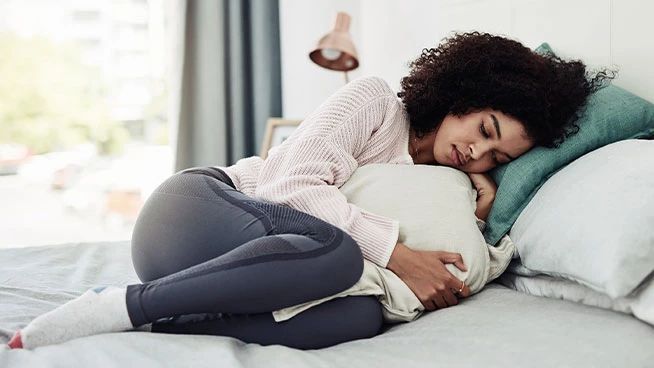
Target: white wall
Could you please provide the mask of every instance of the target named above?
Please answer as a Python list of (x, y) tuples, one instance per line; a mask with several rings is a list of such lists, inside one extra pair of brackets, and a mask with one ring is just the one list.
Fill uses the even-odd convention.
[(345, 82), (342, 73), (326, 70), (312, 63), (307, 55), (321, 36), (330, 31), (336, 11), (347, 11), (352, 17), (351, 34), (359, 53), (360, 67), (350, 74), (351, 78), (366, 75), (376, 75), (384, 78), (397, 90), (400, 80), (408, 71), (407, 64), (417, 56), (424, 47), (432, 47), (453, 31), (476, 30), (505, 35), (516, 39), (533, 48), (547, 41), (557, 54), (566, 58), (583, 59), (589, 67), (617, 66), (621, 72), (614, 83), (654, 102), (654, 31), (650, 24), (654, 8), (654, 1), (646, 0), (280, 0), (282, 59), (283, 104), (284, 118), (303, 118)]
[[(344, 11), (352, 17), (350, 32), (360, 54), (360, 28), (361, 20), (359, 0), (280, 0), (280, 24), (283, 102), (283, 117), (291, 119), (302, 119), (317, 107), (332, 93), (345, 84), (345, 78), (343, 73), (333, 71), (320, 67), (312, 62), (308, 55), (316, 46), (319, 39), (332, 29), (335, 15), (339, 11)], [(362, 62), (359, 68), (349, 74), (350, 80), (362, 75)]]

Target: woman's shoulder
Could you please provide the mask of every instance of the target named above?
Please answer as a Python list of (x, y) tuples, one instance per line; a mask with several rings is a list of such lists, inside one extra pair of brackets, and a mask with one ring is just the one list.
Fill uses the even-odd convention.
[(348, 86), (355, 88), (364, 88), (378, 91), (380, 93), (387, 94), (389, 93), (395, 95), (395, 93), (387, 81), (380, 77), (376, 76), (365, 76), (355, 79), (350, 82)]
[(385, 79), (375, 76), (364, 76), (353, 80), (337, 91), (332, 97), (338, 101), (343, 101), (349, 105), (351, 104), (353, 108), (372, 103), (376, 101), (387, 101), (383, 104), (390, 106), (395, 104), (397, 99), (397, 95)]

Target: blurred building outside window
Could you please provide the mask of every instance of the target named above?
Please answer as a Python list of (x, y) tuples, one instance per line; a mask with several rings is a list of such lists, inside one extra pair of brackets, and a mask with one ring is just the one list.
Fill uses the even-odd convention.
[(0, 45), (3, 55), (0, 59), (0, 208), (0, 247), (125, 240), (130, 238), (134, 222), (144, 202), (157, 185), (172, 173), (172, 156), (167, 118), (167, 25), (165, 9), (169, 0), (1, 0), (0, 5)]

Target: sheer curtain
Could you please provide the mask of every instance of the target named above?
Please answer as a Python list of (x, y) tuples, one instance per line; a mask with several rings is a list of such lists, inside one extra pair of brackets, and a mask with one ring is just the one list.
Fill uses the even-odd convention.
[(228, 165), (243, 157), (256, 154), (264, 134), (267, 117), (281, 116), (281, 73), (278, 0), (172, 0), (168, 7), (171, 33), (170, 120), (176, 171), (193, 166), (217, 166)]

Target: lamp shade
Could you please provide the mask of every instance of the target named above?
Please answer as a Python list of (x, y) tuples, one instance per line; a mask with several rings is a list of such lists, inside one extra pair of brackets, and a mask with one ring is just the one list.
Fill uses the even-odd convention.
[(342, 12), (338, 12), (334, 24), (333, 30), (329, 33), (320, 39), (316, 48), (310, 52), (309, 56), (313, 62), (327, 69), (346, 72), (356, 69), (359, 65), (358, 57), (356, 49), (349, 34), (349, 29), (351, 18), (347, 13)]

